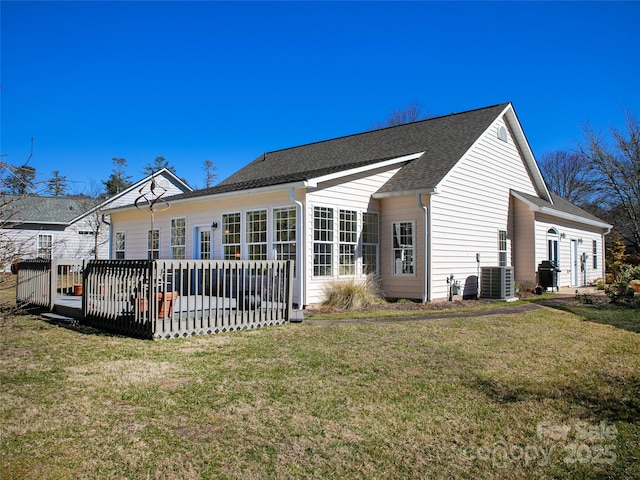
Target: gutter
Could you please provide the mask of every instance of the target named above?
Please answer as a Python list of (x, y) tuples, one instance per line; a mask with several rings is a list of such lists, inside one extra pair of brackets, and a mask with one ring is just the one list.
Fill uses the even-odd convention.
[(305, 254), (304, 241), (305, 237), (304, 220), (304, 207), (303, 203), (295, 198), (295, 190), (292, 186), (289, 191), (289, 195), (292, 202), (296, 204), (300, 213), (300, 220), (299, 224), (300, 228), (296, 227), (296, 233), (300, 231), (300, 238), (296, 238), (297, 243), (299, 243), (300, 248), (296, 248), (296, 257), (297, 262), (296, 269), (298, 274), (299, 290), (300, 298), (298, 304), (298, 310), (303, 310), (304, 306), (305, 294), (304, 285), (305, 287), (305, 271), (304, 264)]
[[(424, 255), (423, 282), (422, 303), (425, 303), (431, 300), (432, 296), (432, 284), (431, 280), (432, 276), (432, 250), (431, 246), (432, 242), (431, 233), (431, 209), (422, 202), (422, 198), (420, 192), (416, 196), (417, 203), (424, 213), (423, 217), (424, 233), (423, 251)], [(428, 202), (430, 207), (430, 201), (431, 197), (429, 196)]]

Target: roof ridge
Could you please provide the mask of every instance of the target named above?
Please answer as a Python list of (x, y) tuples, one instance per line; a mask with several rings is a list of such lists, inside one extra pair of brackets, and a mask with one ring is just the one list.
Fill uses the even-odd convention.
[(460, 115), (469, 114), (476, 112), (495, 108), (499, 106), (507, 106), (512, 102), (503, 102), (492, 105), (459, 112), (454, 112), (447, 114), (395, 125), (354, 133), (328, 139), (320, 140), (298, 145), (270, 151), (261, 153), (253, 162), (264, 161), (268, 155), (287, 151), (334, 141), (370, 134), (377, 132), (386, 131), (410, 125), (418, 124)]

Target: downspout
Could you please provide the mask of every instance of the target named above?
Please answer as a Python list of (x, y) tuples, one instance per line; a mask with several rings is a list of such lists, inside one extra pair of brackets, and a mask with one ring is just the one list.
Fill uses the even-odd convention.
[[(431, 257), (431, 214), (430, 209), (422, 202), (422, 198), (420, 192), (416, 196), (418, 206), (424, 211), (423, 220), (424, 229), (423, 242), (424, 265), (423, 272), (423, 282), (422, 303), (425, 303), (431, 300), (432, 296), (431, 281), (432, 274), (431, 269), (432, 264)], [(429, 198), (429, 205), (430, 203), (430, 196)]]
[(300, 233), (300, 237), (297, 241), (300, 248), (296, 248), (297, 263), (296, 268), (298, 270), (299, 292), (300, 298), (298, 304), (298, 309), (303, 311), (305, 298), (304, 293), (304, 284), (305, 274), (304, 261), (305, 257), (304, 242), (305, 237), (304, 220), (304, 208), (303, 203), (295, 198), (295, 192), (293, 187), (290, 188), (290, 200), (299, 207), (300, 216), (300, 220), (299, 224), (300, 228), (296, 228)]
[[(101, 222), (106, 225), (108, 226), (108, 252), (107, 259), (111, 259), (112, 255), (112, 240), (113, 232), (111, 228), (111, 223), (104, 219), (108, 216), (102, 213), (101, 218)], [(98, 249), (97, 240), (96, 242), (95, 249), (96, 247), (95, 257), (96, 259), (98, 258), (97, 249)]]

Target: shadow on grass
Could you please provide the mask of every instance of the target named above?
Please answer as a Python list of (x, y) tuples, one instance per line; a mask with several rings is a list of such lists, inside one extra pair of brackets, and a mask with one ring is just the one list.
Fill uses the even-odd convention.
[(583, 416), (611, 422), (624, 422), (632, 424), (640, 424), (640, 377), (632, 377), (628, 378), (613, 376), (604, 372), (594, 372), (594, 377), (582, 383), (542, 385), (538, 384), (516, 385), (509, 382), (502, 382), (480, 376), (476, 376), (472, 383), (479, 391), (497, 403), (511, 403), (534, 400), (540, 402), (551, 399), (562, 402), (568, 411), (573, 411), (577, 407), (583, 411)]
[(553, 302), (541, 301), (540, 304), (575, 314), (584, 318), (585, 321), (607, 325), (632, 332), (636, 333), (640, 333), (640, 309), (636, 308), (614, 305), (609, 303), (577, 304), (570, 302)]

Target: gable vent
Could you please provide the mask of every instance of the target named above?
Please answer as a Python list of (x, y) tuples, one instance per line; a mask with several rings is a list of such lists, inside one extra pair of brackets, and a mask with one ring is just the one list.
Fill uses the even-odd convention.
[(497, 136), (499, 139), (505, 142), (509, 141), (508, 140), (507, 130), (505, 126), (500, 126), (498, 129)]

